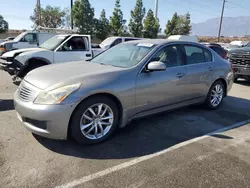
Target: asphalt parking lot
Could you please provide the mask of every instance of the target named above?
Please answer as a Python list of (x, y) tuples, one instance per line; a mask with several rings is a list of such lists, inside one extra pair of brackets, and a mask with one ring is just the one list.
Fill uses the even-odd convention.
[(195, 106), (163, 113), (134, 121), (124, 129), (119, 130), (113, 138), (102, 144), (90, 146), (81, 146), (72, 141), (54, 141), (36, 136), (25, 130), (17, 119), (13, 106), (12, 96), (16, 88), (7, 74), (0, 70), (0, 121), (1, 125), (0, 138), (0, 186), (5, 188), (14, 187), (82, 187), (86, 188), (139, 187), (175, 187), (237, 187), (242, 188), (250, 186), (250, 124), (246, 124), (250, 121), (250, 85), (242, 81), (235, 85), (219, 110), (215, 111), (209, 111), (199, 106)]

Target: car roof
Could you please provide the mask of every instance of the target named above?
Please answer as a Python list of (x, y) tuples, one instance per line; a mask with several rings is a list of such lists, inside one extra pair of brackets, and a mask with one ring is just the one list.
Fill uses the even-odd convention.
[(143, 40), (130, 41), (127, 43), (142, 43), (140, 44), (144, 43), (156, 45), (161, 45), (173, 42), (176, 43), (181, 43), (192, 44), (201, 46), (203, 46), (198, 43), (189, 41), (181, 40), (165, 39), (141, 39)]
[(116, 36), (112, 36), (107, 38), (112, 38), (117, 39), (118, 38), (131, 39), (142, 39), (144, 38), (134, 37), (130, 37)]

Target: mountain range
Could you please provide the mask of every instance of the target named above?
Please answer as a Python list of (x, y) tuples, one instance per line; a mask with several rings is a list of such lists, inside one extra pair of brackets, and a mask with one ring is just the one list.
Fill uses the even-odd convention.
[[(222, 28), (221, 33), (222, 36), (241, 36), (250, 35), (250, 16), (241, 16), (239, 17), (224, 17), (223, 20)], [(199, 23), (192, 23), (192, 35), (205, 36), (217, 36), (218, 34), (220, 18), (215, 18)]]

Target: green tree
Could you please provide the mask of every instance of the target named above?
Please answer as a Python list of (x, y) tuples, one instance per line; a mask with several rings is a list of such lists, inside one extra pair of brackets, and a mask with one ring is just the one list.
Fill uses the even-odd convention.
[(143, 19), (145, 15), (146, 10), (145, 9), (143, 6), (143, 4), (142, 0), (137, 0), (136, 3), (134, 10), (131, 11), (131, 17), (129, 25), (129, 29), (132, 34), (136, 37), (142, 37), (143, 31)]
[(39, 20), (38, 15), (37, 8), (34, 9), (33, 15), (30, 16), (31, 21), (34, 23), (34, 27), (39, 25), (45, 27), (54, 28), (63, 27), (65, 22), (64, 23), (64, 18), (66, 14), (66, 12), (58, 7), (52, 7), (49, 5), (48, 4), (45, 8), (41, 8), (41, 19), (39, 24)]
[(104, 9), (103, 9), (100, 16), (99, 20), (97, 20), (96, 24), (95, 22), (96, 30), (96, 37), (101, 40), (103, 40), (109, 36), (110, 32), (109, 24), (109, 20), (106, 17), (106, 13)]
[(63, 19), (64, 19), (64, 27), (68, 29), (72, 28), (71, 27), (71, 10), (68, 8), (66, 8), (64, 9), (65, 15)]
[(0, 33), (4, 33), (8, 31), (8, 22), (4, 20), (3, 16), (0, 15)]
[(127, 21), (123, 19), (123, 14), (121, 10), (120, 1), (121, 0), (116, 0), (115, 8), (114, 9), (113, 14), (110, 18), (110, 28), (111, 34), (115, 36), (119, 36), (123, 35), (124, 27), (124, 26), (126, 22)]
[(176, 35), (180, 33), (179, 28), (180, 19), (177, 13), (175, 11), (174, 15), (173, 15), (171, 20), (168, 20), (168, 24), (167, 22), (166, 27), (165, 31), (164, 31), (167, 36), (174, 35)]
[(74, 26), (77, 27), (80, 33), (92, 35), (94, 32), (94, 8), (92, 8), (90, 3), (89, 0), (76, 0), (73, 7), (72, 12), (73, 14)]
[(192, 16), (188, 13), (184, 15), (179, 15), (175, 12), (171, 20), (168, 20), (168, 22), (166, 26), (165, 33), (167, 36), (174, 35), (189, 35), (191, 31), (191, 24), (190, 26), (191, 21), (190, 16)]
[(191, 16), (189, 12), (187, 13), (183, 16), (180, 16), (180, 20), (181, 24), (180, 33), (182, 35), (188, 35), (190, 34), (192, 29), (191, 22)]
[(159, 20), (154, 17), (154, 14), (152, 10), (150, 8), (147, 14), (145, 19), (144, 20), (144, 26), (143, 37), (148, 38), (157, 38), (158, 33), (160, 28), (159, 21)]

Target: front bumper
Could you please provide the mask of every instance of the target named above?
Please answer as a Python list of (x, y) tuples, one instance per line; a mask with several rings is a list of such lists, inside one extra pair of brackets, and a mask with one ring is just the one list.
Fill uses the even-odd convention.
[(35, 134), (45, 137), (53, 139), (59, 139), (57, 140), (67, 139), (69, 122), (72, 114), (77, 104), (72, 104), (50, 105), (38, 105), (31, 102), (25, 102), (20, 99), (18, 95), (18, 91), (16, 91), (14, 97), (14, 105), (17, 112), (18, 119), (22, 122), (25, 128)]
[(235, 76), (239, 77), (242, 76), (250, 76), (250, 65), (246, 66), (244, 66), (234, 65), (234, 72)]
[(12, 60), (11, 58), (11, 61), (6, 58), (1, 57), (0, 60), (0, 68), (5, 71), (9, 73), (11, 75), (13, 75), (20, 70), (20, 68), (24, 65), (22, 64), (18, 61), (14, 59)]

